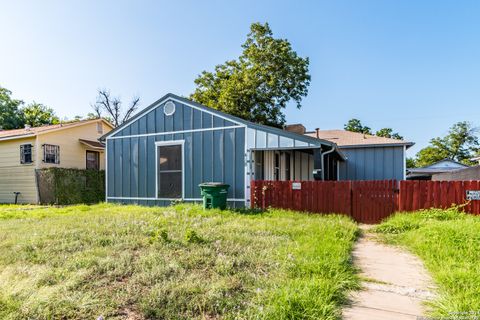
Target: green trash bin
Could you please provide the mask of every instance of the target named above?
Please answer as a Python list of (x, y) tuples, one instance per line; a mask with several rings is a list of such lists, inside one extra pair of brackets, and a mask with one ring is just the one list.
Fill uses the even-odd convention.
[(208, 209), (217, 208), (222, 210), (226, 209), (227, 203), (227, 197), (229, 185), (227, 184), (216, 182), (209, 182), (205, 183), (198, 184), (201, 190), (201, 194), (203, 199), (203, 208)]

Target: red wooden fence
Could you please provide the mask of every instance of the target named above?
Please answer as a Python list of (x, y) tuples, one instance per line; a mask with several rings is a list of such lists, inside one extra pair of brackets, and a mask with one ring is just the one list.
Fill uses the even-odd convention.
[(470, 190), (480, 190), (480, 181), (400, 181), (399, 211), (413, 211), (421, 209), (436, 208), (447, 208), (453, 205), (460, 205), (465, 204), (463, 211), (474, 214), (480, 214), (480, 200), (467, 201), (466, 196), (466, 192)]
[(321, 213), (339, 213), (348, 215), (358, 222), (367, 223), (377, 223), (397, 211), (411, 211), (435, 207), (440, 208), (446, 208), (454, 204), (458, 205), (465, 204), (464, 211), (471, 213), (480, 214), (480, 201), (476, 200), (467, 202), (466, 197), (466, 190), (480, 190), (480, 181), (450, 181), (446, 182), (432, 181), (403, 181), (399, 182), (392, 180), (370, 181), (258, 181), (251, 181), (251, 202), (253, 207), (264, 208), (271, 207)]
[(284, 181), (263, 181), (257, 180), (252, 182), (251, 189), (251, 196), (253, 207), (265, 208), (269, 207), (295, 210), (299, 211), (341, 213), (350, 215), (351, 211), (351, 181), (326, 181), (321, 183), (314, 181), (301, 181), (301, 190), (294, 190), (291, 184), (300, 182)]
[(351, 192), (352, 196), (352, 213), (351, 215), (354, 220), (364, 223), (377, 223), (397, 210), (398, 204), (397, 182), (393, 180), (384, 180), (380, 181), (352, 181), (352, 188)]

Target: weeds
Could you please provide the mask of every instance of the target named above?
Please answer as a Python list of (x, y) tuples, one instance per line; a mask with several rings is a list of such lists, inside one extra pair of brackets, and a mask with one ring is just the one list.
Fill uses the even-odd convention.
[(357, 226), (346, 217), (310, 215), (272, 209), (266, 212), (202, 210), (200, 206), (181, 204), (166, 208), (154, 208), (101, 204), (92, 206), (44, 207), (0, 206), (0, 319), (96, 319), (101, 314), (106, 319), (124, 319), (126, 312), (134, 319), (333, 319), (340, 317), (339, 308), (344, 301), (347, 291), (357, 287), (357, 280), (349, 260), (350, 252), (357, 233)]
[(450, 318), (454, 315), (468, 314), (480, 310), (480, 217), (464, 214), (456, 206), (445, 210), (439, 209), (422, 210), (414, 213), (403, 213), (397, 214), (384, 222), (376, 228), (376, 232), (382, 234), (388, 242), (405, 246), (421, 258), (432, 275), (439, 288), (439, 298), (432, 303), (433, 311), (433, 316), (438, 317)]

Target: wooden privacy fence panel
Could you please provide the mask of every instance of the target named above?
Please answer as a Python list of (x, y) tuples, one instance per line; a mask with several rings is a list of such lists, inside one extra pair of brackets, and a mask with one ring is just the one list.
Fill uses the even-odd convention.
[(431, 208), (447, 208), (453, 205), (464, 205), (463, 210), (469, 213), (480, 214), (480, 200), (466, 201), (466, 191), (480, 191), (480, 181), (403, 181), (399, 183), (395, 180), (375, 181), (251, 181), (251, 199), (252, 207), (261, 208), (273, 207), (318, 213), (339, 213), (349, 215), (355, 220), (362, 223), (377, 223), (397, 211), (412, 211)]
[[(396, 210), (396, 197), (397, 185), (396, 181), (263, 181), (257, 180), (251, 182), (251, 191), (252, 207), (265, 208), (271, 207), (318, 213), (336, 213), (345, 214), (362, 223), (375, 223), (386, 217)], [(293, 188), (298, 186), (300, 189)]]
[[(259, 208), (266, 208), (270, 207), (313, 212), (338, 213), (351, 214), (351, 181), (327, 181), (323, 182), (309, 181), (295, 182), (297, 181), (265, 181), (257, 180), (252, 182), (251, 191), (252, 206)], [(292, 184), (301, 183), (301, 190), (294, 190)]]
[(471, 191), (480, 190), (480, 181), (401, 181), (400, 184), (399, 211), (412, 211), (431, 208), (447, 208), (453, 205), (459, 205), (466, 204), (462, 209), (466, 212), (476, 214), (480, 214), (480, 200), (467, 201), (466, 196), (467, 191)]
[(376, 223), (387, 217), (397, 210), (398, 198), (397, 181), (392, 180), (380, 181), (354, 181), (352, 184), (352, 218), (357, 221), (364, 223)]

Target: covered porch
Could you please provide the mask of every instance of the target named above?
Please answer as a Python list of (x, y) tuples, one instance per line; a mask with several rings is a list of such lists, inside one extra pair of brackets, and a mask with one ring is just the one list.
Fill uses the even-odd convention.
[(252, 180), (292, 181), (295, 180), (309, 181), (318, 180), (325, 180), (334, 181), (339, 179), (339, 162), (344, 160), (336, 150), (329, 152), (333, 148), (325, 146), (323, 148), (318, 146), (309, 148), (275, 149), (256, 149), (252, 150)]

